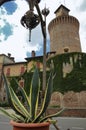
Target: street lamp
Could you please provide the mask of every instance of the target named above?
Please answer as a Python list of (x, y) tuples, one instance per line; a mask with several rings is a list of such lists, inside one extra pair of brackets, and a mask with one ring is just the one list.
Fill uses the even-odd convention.
[(39, 16), (36, 14), (34, 14), (32, 10), (28, 10), (30, 11), (27, 11), (23, 17), (21, 19), (21, 23), (25, 28), (29, 29), (29, 41), (31, 41), (31, 30), (33, 29), (39, 24), (40, 20)]
[[(45, 7), (42, 11), (41, 13), (39, 6), (40, 0), (25, 0), (28, 2), (30, 10), (25, 13), (25, 14), (21, 19), (21, 24), (25, 27), (29, 29), (29, 42), (31, 39), (31, 30), (35, 28), (39, 23), (41, 23), (41, 27), (43, 36), (43, 43), (44, 41), (43, 48), (43, 82), (42, 91), (45, 91), (46, 83), (46, 18), (49, 13), (49, 10)], [(34, 13), (34, 7), (35, 7), (38, 13), (38, 15)], [(42, 14), (44, 16), (44, 20), (42, 16)]]

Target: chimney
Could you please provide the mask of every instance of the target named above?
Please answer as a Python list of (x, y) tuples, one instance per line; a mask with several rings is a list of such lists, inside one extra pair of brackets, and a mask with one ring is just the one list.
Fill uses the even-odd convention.
[(8, 53), (8, 57), (11, 57), (11, 55), (12, 54)]
[(14, 57), (10, 57), (10, 59), (14, 62), (15, 62), (15, 58)]
[(33, 50), (31, 54), (32, 57), (35, 57), (35, 51)]

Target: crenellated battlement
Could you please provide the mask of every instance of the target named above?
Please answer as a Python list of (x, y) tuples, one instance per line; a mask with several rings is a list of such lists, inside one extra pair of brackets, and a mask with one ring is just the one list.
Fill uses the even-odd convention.
[[(60, 24), (70, 24), (75, 25), (76, 29), (77, 28), (78, 31), (79, 29), (79, 22), (75, 17), (71, 16), (61, 16), (54, 18), (49, 24), (48, 29), (49, 31), (56, 25), (60, 26), (58, 25)], [(70, 25), (70, 26), (71, 26), (72, 25)]]

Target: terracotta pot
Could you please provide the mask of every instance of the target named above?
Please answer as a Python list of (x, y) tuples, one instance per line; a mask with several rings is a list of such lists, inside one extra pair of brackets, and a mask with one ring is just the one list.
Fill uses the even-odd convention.
[(12, 121), (10, 121), (10, 123), (13, 127), (13, 130), (49, 130), (50, 123), (46, 122), (40, 123), (19, 123)]

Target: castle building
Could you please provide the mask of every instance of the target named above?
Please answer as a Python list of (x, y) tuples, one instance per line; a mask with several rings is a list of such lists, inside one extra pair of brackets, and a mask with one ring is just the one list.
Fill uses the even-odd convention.
[(69, 11), (70, 11), (69, 9), (62, 5), (60, 5), (58, 9), (55, 12), (56, 16), (57, 17), (53, 19), (49, 24), (48, 28), (50, 36), (50, 50), (51, 52), (56, 51), (56, 54), (61, 54), (65, 52), (81, 52), (81, 47), (79, 33), (79, 21), (74, 17), (69, 15)]
[[(71, 11), (63, 5), (60, 5), (56, 11), (55, 12), (56, 16), (49, 24), (48, 28), (50, 36), (50, 53), (49, 51), (46, 55), (48, 59), (53, 57), (57, 55), (66, 53), (66, 54), (74, 52), (78, 53), (79, 51), (81, 54), (81, 47), (79, 33), (79, 21), (74, 17), (69, 15), (69, 11)], [(11, 57), (11, 54), (6, 55), (4, 54), (0, 54), (0, 101), (5, 101), (6, 99), (6, 93), (4, 88), (4, 84), (2, 75), (3, 73), (7, 76), (10, 77), (17, 76), (21, 76), (25, 71), (29, 72), (34, 63), (39, 69), (40, 67), (40, 71), (43, 71), (43, 66), (42, 62), (43, 60), (43, 56), (36, 56), (34, 51), (32, 51), (32, 53), (31, 57), (27, 57), (25, 62), (15, 62), (14, 57)], [(86, 103), (85, 99), (86, 97), (86, 93), (85, 91), (80, 94), (81, 93), (75, 93), (71, 92), (65, 94), (67, 95), (58, 94), (54, 95), (52, 101), (56, 103), (55, 100), (60, 102), (56, 104), (60, 104), (63, 108), (63, 106), (65, 107), (86, 108)], [(60, 75), (61, 77), (62, 71), (64, 74), (62, 78), (62, 79), (65, 78), (69, 71), (70, 72), (71, 72), (73, 68), (73, 64), (74, 66), (76, 62), (79, 67), (85, 66), (83, 67), (86, 68), (86, 64), (84, 64), (81, 60), (82, 56), (84, 61), (85, 57), (86, 59), (86, 54), (78, 55), (76, 54), (74, 59), (74, 56), (72, 61), (72, 57), (70, 58), (68, 63), (64, 62), (60, 68), (63, 67)], [(23, 86), (23, 80), (20, 81), (21, 86)], [(84, 80), (84, 86), (86, 83), (85, 78)], [(58, 74), (60, 72), (59, 70)], [(57, 68), (58, 70), (58, 65)], [(79, 62), (80, 60), (80, 64)], [(55, 71), (57, 71), (56, 69)], [(81, 76), (80, 79), (81, 80)], [(81, 83), (81, 81), (79, 82)], [(86, 114), (86, 111), (85, 112)]]
[[(74, 17), (69, 15), (69, 11), (71, 11), (63, 5), (60, 5), (56, 11), (55, 12), (56, 16), (49, 24), (48, 28), (50, 36), (50, 52), (47, 53), (48, 58), (52, 56), (52, 55), (61, 54), (67, 52), (81, 52), (80, 40), (79, 35), (79, 21)], [(31, 57), (26, 58), (26, 61), (24, 62), (16, 62), (14, 61), (14, 57), (11, 57), (11, 55), (9, 52), (8, 56), (7, 56), (3, 54), (0, 55), (0, 83), (1, 85), (0, 89), (1, 100), (5, 99), (4, 94), (4, 89), (2, 81), (2, 73), (5, 72), (3, 73), (7, 76), (19, 76), (25, 72), (26, 70), (29, 71), (35, 60), (38, 67), (39, 66), (42, 71), (42, 65), (39, 61), (41, 60), (38, 60), (44, 58), (41, 56), (36, 56), (34, 51), (32, 51)]]

